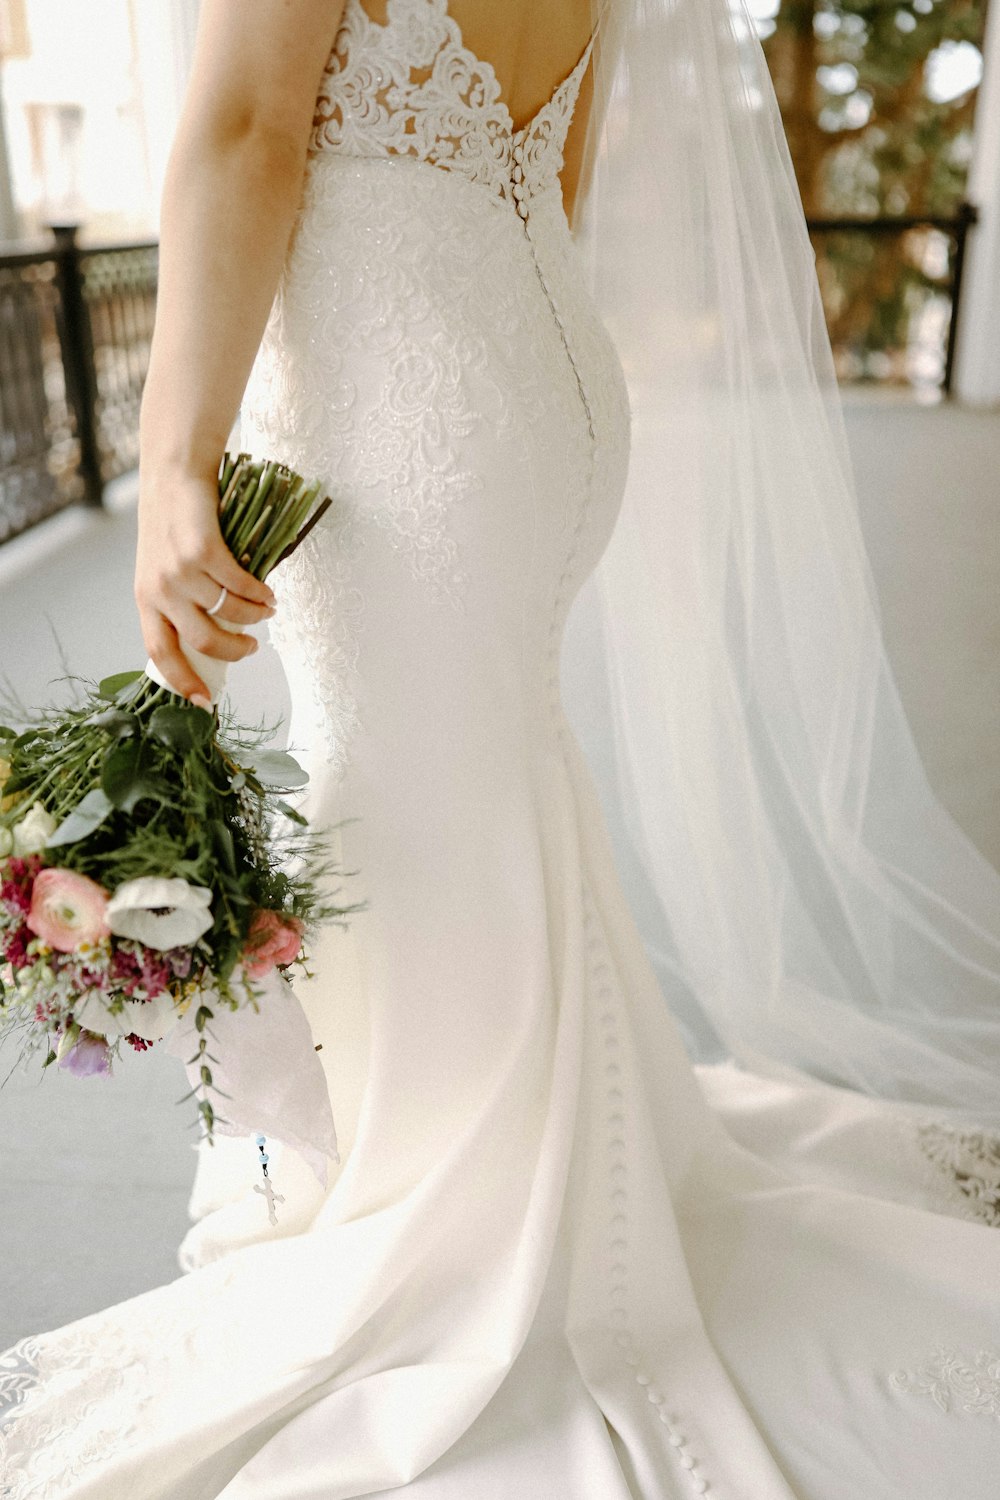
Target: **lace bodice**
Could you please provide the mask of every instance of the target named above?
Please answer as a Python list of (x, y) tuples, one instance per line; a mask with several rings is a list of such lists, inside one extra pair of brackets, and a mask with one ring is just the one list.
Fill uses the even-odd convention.
[(469, 577), (461, 533), (485, 498), (497, 444), (551, 421), (554, 401), (584, 429), (566, 457), (566, 524), (572, 525), (590, 483), (591, 465), (625, 464), (628, 403), (617, 359), (593, 308), (564, 213), (559, 177), (567, 135), (594, 45), (593, 35), (570, 73), (525, 126), (516, 126), (492, 68), (467, 48), (444, 0), (389, 0), (386, 24), (373, 22), (358, 0), (349, 0), (318, 91), (304, 192), (292, 246), (243, 404), (243, 447), (323, 478), (336, 502), (323, 523), (274, 578), (280, 609), (269, 631), (289, 674), (302, 665), (301, 692), (289, 678), (297, 710), (294, 730), (303, 742), (323, 738), (327, 768), (342, 774), (362, 719), (356, 689), (368, 594), (386, 542), (437, 601), (463, 611)]
[(530, 200), (557, 185), (567, 132), (593, 45), (592, 37), (578, 63), (545, 104), (525, 126), (516, 129), (493, 68), (465, 47), (457, 22), (448, 13), (447, 0), (389, 0), (386, 25), (374, 23), (357, 0), (350, 0), (321, 84), (314, 122), (312, 149), (359, 157), (402, 155), (453, 171), (485, 187), (496, 199), (512, 205), (523, 219), (528, 216)]

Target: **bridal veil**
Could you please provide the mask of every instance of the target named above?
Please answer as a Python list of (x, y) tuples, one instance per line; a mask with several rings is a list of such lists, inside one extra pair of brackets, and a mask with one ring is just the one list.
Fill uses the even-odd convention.
[(591, 266), (594, 292), (626, 369), (634, 418), (629, 488), (615, 534), (597, 572), (623, 822), (651, 894), (644, 936), (692, 1051), (796, 1070), (868, 1092), (1000, 1125), (1000, 877), (938, 803), (927, 781), (887, 661), (875, 591), (863, 544), (833, 365), (803, 213), (765, 60), (744, 0), (592, 0), (599, 31), (588, 155), (591, 183), (578, 232)]

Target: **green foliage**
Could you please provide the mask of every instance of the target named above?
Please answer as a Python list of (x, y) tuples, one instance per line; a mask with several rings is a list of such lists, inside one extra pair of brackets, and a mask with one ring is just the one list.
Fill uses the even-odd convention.
[(144, 678), (138, 692), (131, 680), (119, 680), (119, 699), (107, 707), (107, 681), (93, 688), (76, 709), (39, 709), (30, 728), (0, 732), (0, 750), (12, 768), (2, 790), (12, 803), (0, 816), (0, 823), (12, 828), (35, 801), (42, 802), (59, 824), (49, 843), (56, 863), (92, 877), (108, 890), (145, 875), (175, 875), (213, 890), (214, 925), (205, 941), (206, 959), (217, 980), (227, 978), (239, 960), (254, 911), (262, 908), (298, 916), (309, 928), (360, 909), (333, 905), (320, 886), (333, 871), (325, 856), (326, 836), (310, 832), (306, 820), (281, 795), (304, 785), (308, 778), (292, 755), (265, 747), (266, 731), (239, 730), (232, 742), (214, 716)]
[[(808, 216), (954, 215), (966, 192), (976, 87), (945, 101), (931, 96), (933, 62), (943, 44), (964, 43), (980, 49), (985, 18), (985, 0), (783, 0), (764, 44)], [(946, 298), (949, 278), (943, 242), (931, 232), (919, 231), (875, 240), (857, 235), (817, 236), (820, 276), (832, 340), (845, 370), (849, 351), (861, 368), (889, 364), (888, 351), (902, 350)]]
[(131, 685), (138, 686), (143, 676), (142, 670), (132, 670), (126, 672), (115, 674), (100, 681), (97, 687), (97, 693), (99, 697), (110, 701), (118, 699), (126, 688)]
[(932, 98), (928, 88), (931, 56), (944, 43), (964, 42), (980, 48), (985, 14), (984, 0), (784, 0), (764, 47), (796, 159), (807, 213), (953, 213), (965, 189), (975, 89), (943, 102)]
[(67, 814), (47, 843), (47, 848), (59, 848), (76, 842), (94, 833), (101, 825), (112, 811), (113, 805), (102, 788), (94, 788), (85, 794), (74, 810)]

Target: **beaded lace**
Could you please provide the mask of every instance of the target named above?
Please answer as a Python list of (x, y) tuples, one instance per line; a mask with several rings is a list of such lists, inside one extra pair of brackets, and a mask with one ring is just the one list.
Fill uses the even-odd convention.
[[(347, 769), (351, 740), (361, 726), (357, 674), (365, 620), (365, 592), (358, 578), (361, 552), (384, 539), (439, 601), (462, 611), (467, 582), (452, 521), (480, 492), (482, 477), (455, 457), (462, 441), (484, 426), (503, 433), (538, 421), (538, 376), (524, 366), (521, 332), (533, 313), (522, 278), (509, 276), (499, 243), (494, 274), (482, 248), (492, 238), (485, 217), (500, 207), (546, 239), (551, 268), (570, 248), (559, 183), (565, 140), (595, 38), (546, 104), (522, 128), (516, 128), (492, 68), (466, 48), (444, 0), (390, 0), (386, 24), (373, 23), (357, 0), (350, 0), (320, 85), (303, 200), (288, 259), (243, 402), (243, 447), (326, 479), (335, 502), (326, 518), (272, 582), (280, 607), (269, 634), (286, 663), (301, 664), (306, 682), (296, 697), (305, 733), (324, 737), (330, 766), (338, 777)], [(432, 166), (477, 188), (464, 201), (448, 200), (449, 232), (432, 260), (411, 229), (433, 210), (441, 178), (398, 171), (400, 157), (415, 166)], [(361, 392), (349, 372), (367, 352), (380, 360), (378, 395)], [(370, 169), (379, 160), (397, 162), (389, 183)], [(528, 220), (542, 210), (536, 231)]]

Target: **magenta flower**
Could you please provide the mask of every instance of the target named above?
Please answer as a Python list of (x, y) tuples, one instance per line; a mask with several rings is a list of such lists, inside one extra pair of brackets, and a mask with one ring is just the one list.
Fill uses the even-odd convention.
[(134, 1033), (129, 1033), (125, 1038), (135, 1051), (142, 1052), (151, 1048), (154, 1044), (152, 1040), (146, 1039), (139, 1036)]
[(2, 940), (2, 948), (3, 956), (11, 965), (15, 971), (28, 965), (27, 945), (30, 940), (30, 933), (26, 925), (22, 925), (5, 935)]
[(3, 863), (4, 878), (0, 880), (0, 903), (12, 914), (26, 914), (30, 908), (33, 882), (42, 864), (40, 856), (31, 856), (27, 858), (11, 858)]
[(58, 1061), (58, 1065), (78, 1077), (103, 1075), (110, 1076), (111, 1068), (109, 1048), (105, 1039), (93, 1032), (82, 1030), (75, 1044)]

